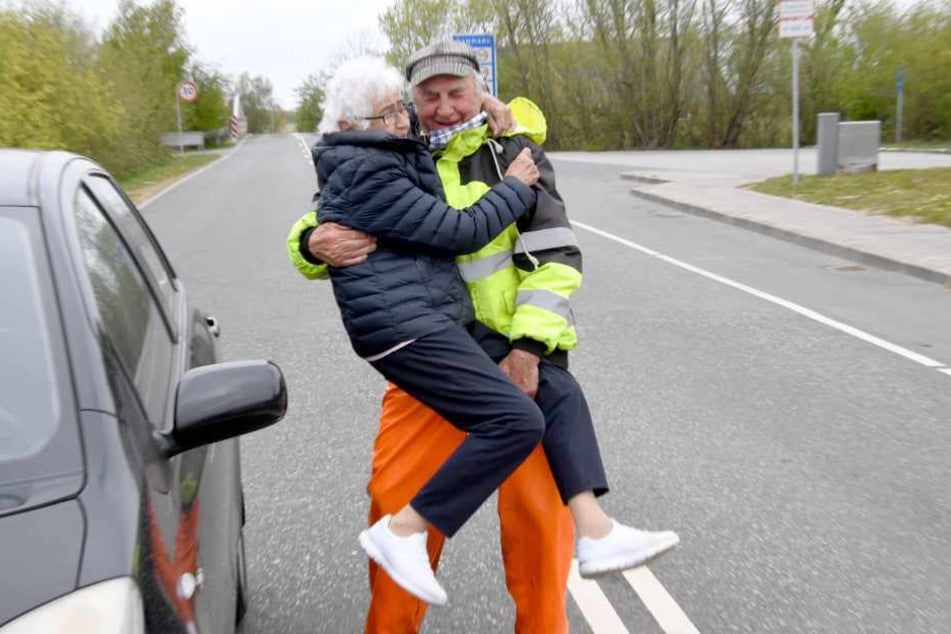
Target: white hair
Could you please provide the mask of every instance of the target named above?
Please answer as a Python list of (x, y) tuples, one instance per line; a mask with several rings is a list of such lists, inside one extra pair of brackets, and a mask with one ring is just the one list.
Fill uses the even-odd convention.
[(339, 120), (349, 121), (355, 129), (366, 129), (370, 123), (360, 118), (373, 116), (373, 104), (382, 100), (395, 93), (403, 96), (405, 89), (405, 81), (399, 71), (386, 63), (385, 59), (378, 57), (361, 57), (343, 63), (335, 72), (326, 87), (324, 99), (321, 103), (322, 117), (317, 130), (322, 134), (340, 131)]

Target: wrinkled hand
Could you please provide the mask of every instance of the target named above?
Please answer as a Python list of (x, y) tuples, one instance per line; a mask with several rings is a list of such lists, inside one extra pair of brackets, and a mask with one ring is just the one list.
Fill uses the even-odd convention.
[(540, 175), (529, 148), (523, 148), (522, 150), (510, 164), (504, 176), (512, 176), (516, 178), (526, 185), (530, 187), (538, 182)]
[(513, 349), (499, 364), (499, 368), (516, 384), (523, 393), (534, 399), (537, 392), (539, 379), (538, 374), (539, 357), (525, 350)]
[(358, 264), (366, 260), (368, 255), (376, 249), (376, 238), (361, 231), (331, 222), (319, 224), (309, 237), (307, 248), (315, 257), (335, 267), (344, 267)]
[(483, 93), (482, 108), (488, 115), (488, 123), (490, 132), (492, 136), (498, 136), (506, 132), (513, 131), (516, 124), (515, 120), (508, 106), (487, 92)]

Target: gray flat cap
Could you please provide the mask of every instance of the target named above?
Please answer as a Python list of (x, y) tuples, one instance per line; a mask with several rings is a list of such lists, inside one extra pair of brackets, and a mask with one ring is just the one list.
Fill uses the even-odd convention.
[(406, 65), (406, 78), (414, 86), (434, 76), (441, 75), (450, 75), (462, 77), (470, 76), (475, 71), (480, 73), (480, 66), (475, 50), (466, 44), (452, 40), (442, 40), (425, 47), (411, 55)]

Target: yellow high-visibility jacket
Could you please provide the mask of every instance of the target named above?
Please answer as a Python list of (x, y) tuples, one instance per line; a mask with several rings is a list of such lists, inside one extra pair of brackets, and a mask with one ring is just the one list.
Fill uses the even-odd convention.
[[(449, 205), (456, 208), (469, 207), (500, 180), (508, 165), (524, 147), (530, 147), (541, 175), (536, 187), (538, 193), (536, 207), (479, 251), (456, 258), (471, 295), (476, 320), (508, 338), (512, 347), (531, 351), (561, 366), (567, 366), (567, 351), (578, 345), (570, 301), (572, 293), (581, 286), (582, 258), (562, 200), (556, 188), (553, 168), (539, 145), (544, 142), (547, 125), (541, 111), (528, 99), (516, 98), (509, 105), (519, 124), (515, 131), (499, 139), (490, 139), (486, 125), (456, 134), (445, 149), (434, 154), (437, 169)], [(291, 260), (301, 273), (310, 279), (326, 278), (326, 265), (316, 264), (304, 254), (309, 233), (316, 224), (316, 213), (310, 212), (297, 221), (288, 235), (287, 248)]]

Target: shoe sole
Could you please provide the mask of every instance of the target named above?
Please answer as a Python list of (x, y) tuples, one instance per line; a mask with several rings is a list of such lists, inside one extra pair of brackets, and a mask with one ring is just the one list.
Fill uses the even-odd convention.
[(368, 534), (368, 531), (365, 530), (360, 533), (358, 539), (361, 546), (369, 557), (376, 563), (382, 567), (392, 580), (409, 593), (422, 600), (433, 605), (445, 605), (447, 599), (442, 599), (430, 596), (424, 591), (417, 586), (400, 575), (393, 569), (389, 562), (382, 554)]
[(579, 564), (579, 575), (585, 579), (596, 579), (626, 570), (632, 569), (651, 564), (665, 554), (679, 546), (679, 539), (671, 543), (662, 544), (654, 548), (627, 555), (618, 556), (589, 565)]

